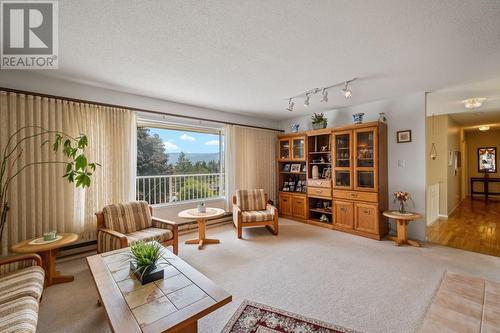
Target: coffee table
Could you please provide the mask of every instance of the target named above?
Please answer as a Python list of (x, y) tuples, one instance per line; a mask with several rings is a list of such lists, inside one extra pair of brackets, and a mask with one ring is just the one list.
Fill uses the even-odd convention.
[(205, 244), (217, 244), (221, 242), (217, 239), (206, 238), (206, 224), (209, 218), (214, 218), (219, 217), (225, 214), (225, 212), (223, 209), (215, 208), (210, 208), (206, 207), (206, 212), (202, 213), (198, 212), (198, 208), (181, 211), (178, 215), (180, 218), (191, 219), (196, 219), (198, 225), (198, 229), (199, 237), (194, 239), (185, 240), (185, 244), (198, 244), (198, 249), (202, 249)]
[(23, 254), (28, 253), (38, 253), (42, 258), (42, 266), (45, 272), (45, 287), (60, 283), (72, 282), (74, 280), (74, 276), (66, 275), (61, 275), (56, 269), (56, 257), (58, 250), (62, 247), (74, 242), (78, 239), (78, 235), (73, 233), (59, 233), (60, 239), (52, 242), (39, 244), (29, 244), (39, 238), (36, 238), (23, 241), (12, 246), (11, 251), (15, 253), (19, 253)]
[(395, 241), (395, 246), (399, 246), (403, 244), (407, 244), (412, 246), (419, 247), (421, 246), (417, 241), (408, 239), (407, 231), (407, 227), (410, 222), (418, 219), (423, 218), (421, 214), (410, 212), (404, 213), (400, 213), (397, 211), (389, 210), (383, 212), (383, 215), (387, 217), (392, 218), (396, 220), (397, 228), (397, 236), (388, 236), (387, 239)]
[(130, 248), (126, 248), (87, 257), (87, 262), (95, 283), (101, 303), (105, 309), (113, 332), (134, 333), (138, 332), (151, 333), (156, 332), (183, 333), (197, 333), (197, 320), (228, 303), (232, 300), (232, 296), (216, 285), (206, 277), (181, 259), (165, 248), (163, 260), (166, 264), (164, 270), (164, 279), (159, 280), (143, 285), (131, 274), (127, 258)]

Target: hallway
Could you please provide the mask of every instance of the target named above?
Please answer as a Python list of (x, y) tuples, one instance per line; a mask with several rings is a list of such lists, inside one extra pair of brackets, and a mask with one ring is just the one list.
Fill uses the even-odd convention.
[(500, 203), (499, 199), (486, 201), (482, 199), (472, 199), (468, 197), (460, 203), (460, 204), (448, 219), (441, 219), (432, 225), (427, 227), (426, 233), (428, 241), (439, 244), (470, 251), (497, 256), (500, 256)]

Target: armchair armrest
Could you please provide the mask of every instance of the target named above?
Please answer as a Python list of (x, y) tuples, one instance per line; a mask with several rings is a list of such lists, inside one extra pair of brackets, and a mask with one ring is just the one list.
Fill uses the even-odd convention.
[(117, 231), (110, 229), (104, 228), (100, 228), (97, 235), (98, 239), (98, 253), (100, 253), (118, 249), (123, 248), (128, 246), (128, 242), (127, 237), (123, 234)]
[(42, 260), (40, 256), (36, 254), (24, 254), (20, 255), (16, 255), (0, 258), (0, 276), (7, 273), (15, 271), (19, 269), (37, 265), (42, 267)]
[(278, 209), (273, 205), (269, 204), (267, 204), (266, 209), (269, 210), (273, 210), (276, 215), (278, 212), (277, 213)]
[(153, 226), (155, 224), (159, 225), (161, 224), (165, 224), (170, 226), (174, 228), (177, 228), (177, 223), (172, 221), (167, 220), (158, 218), (156, 217), (152, 217)]

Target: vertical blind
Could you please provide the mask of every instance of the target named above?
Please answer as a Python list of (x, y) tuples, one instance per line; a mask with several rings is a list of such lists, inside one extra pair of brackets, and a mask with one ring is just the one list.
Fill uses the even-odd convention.
[[(86, 153), (89, 160), (101, 164), (93, 175), (90, 188), (78, 189), (61, 177), (65, 172), (65, 165), (44, 164), (27, 167), (11, 184), (8, 199), (9, 205), (8, 220), (1, 243), (1, 253), (6, 254), (10, 246), (19, 241), (38, 236), (47, 231), (72, 232), (79, 234), (82, 239), (96, 239), (96, 226), (94, 213), (109, 203), (129, 201), (135, 198), (136, 121), (134, 112), (130, 110), (10, 92), (0, 91), (0, 154), (2, 154), (9, 136), (22, 127), (35, 125), (51, 130), (61, 131), (75, 137), (81, 134), (88, 135), (89, 143)], [(56, 154), (52, 151), (50, 144), (41, 145), (47, 139), (54, 140), (53, 136), (48, 135), (27, 140), (18, 147), (23, 152), (14, 169), (31, 162), (65, 160), (60, 152)], [(33, 128), (22, 131), (20, 135), (29, 135), (35, 133)]]

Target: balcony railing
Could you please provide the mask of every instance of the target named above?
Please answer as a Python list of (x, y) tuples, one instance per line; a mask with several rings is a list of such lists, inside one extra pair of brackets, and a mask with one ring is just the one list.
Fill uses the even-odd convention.
[(143, 200), (147, 201), (151, 204), (161, 204), (195, 200), (201, 200), (211, 198), (222, 197), (224, 194), (224, 178), (222, 173), (213, 173), (209, 174), (168, 175), (154, 176), (136, 176), (136, 196), (137, 200)]

